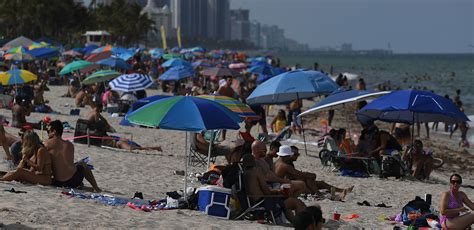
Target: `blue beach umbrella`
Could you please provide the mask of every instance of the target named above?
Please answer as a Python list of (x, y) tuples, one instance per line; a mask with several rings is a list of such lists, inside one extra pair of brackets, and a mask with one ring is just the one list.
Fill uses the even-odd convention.
[(61, 54), (57, 49), (49, 47), (41, 47), (43, 48), (38, 48), (27, 51), (36, 58), (39, 59), (46, 59), (60, 56)]
[(194, 69), (193, 71), (192, 67), (182, 66), (176, 66), (174, 67), (173, 67), (168, 70), (159, 77), (159, 80), (165, 80), (178, 81), (185, 78), (190, 77), (192, 77), (194, 74)]
[(188, 62), (182, 59), (178, 58), (173, 58), (168, 60), (161, 65), (164, 67), (168, 67), (183, 66), (187, 66), (191, 67), (192, 66), (191, 63)]
[(363, 120), (379, 120), (389, 122), (397, 122), (411, 124), (422, 122), (442, 122), (450, 124), (469, 120), (465, 114), (449, 100), (439, 95), (427, 91), (411, 90), (400, 90), (380, 97), (365, 106), (357, 112), (358, 117)]
[(318, 71), (308, 70), (296, 70), (294, 71), (286, 72), (276, 76), (266, 81), (258, 86), (247, 99), (247, 104), (286, 104), (298, 99), (312, 98), (312, 97), (329, 94), (338, 88), (338, 85), (328, 76)]
[(118, 69), (128, 70), (132, 68), (130, 64), (127, 63), (127, 62), (120, 58), (114, 57), (110, 57), (96, 62), (96, 64), (107, 66), (114, 68), (120, 68)]
[(273, 76), (276, 75), (274, 71), (272, 66), (268, 64), (258, 64), (260, 65), (255, 65), (247, 69), (247, 72), (254, 73), (258, 74), (267, 75)]
[(114, 90), (124, 92), (131, 92), (136, 91), (143, 90), (149, 87), (153, 84), (151, 77), (147, 75), (134, 73), (135, 74), (128, 74), (122, 75), (109, 82), (109, 86)]

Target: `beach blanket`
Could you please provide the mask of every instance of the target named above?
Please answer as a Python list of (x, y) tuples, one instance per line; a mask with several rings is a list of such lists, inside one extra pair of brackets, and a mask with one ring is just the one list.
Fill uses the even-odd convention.
[(88, 194), (80, 192), (77, 192), (73, 189), (61, 192), (61, 194), (72, 198), (73, 197), (86, 200), (93, 200), (101, 203), (106, 205), (115, 206), (127, 206), (133, 209), (148, 212), (154, 210), (163, 210), (176, 209), (175, 207), (171, 208), (172, 207), (167, 206), (167, 199), (153, 200), (146, 200), (134, 198), (128, 198), (118, 197), (106, 194), (94, 194), (96, 193)]

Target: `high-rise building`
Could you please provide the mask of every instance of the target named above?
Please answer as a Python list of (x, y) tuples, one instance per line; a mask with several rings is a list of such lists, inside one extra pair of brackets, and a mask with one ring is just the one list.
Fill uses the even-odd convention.
[(161, 40), (161, 36), (160, 31), (161, 25), (165, 29), (167, 37), (174, 37), (175, 34), (172, 27), (172, 17), (170, 9), (167, 5), (161, 6), (163, 7), (158, 6), (155, 0), (147, 0), (146, 6), (142, 9), (141, 14), (147, 14), (150, 19), (154, 22), (154, 30), (149, 32), (148, 37), (150, 41), (157, 40)]
[(230, 5), (229, 0), (208, 0), (208, 38), (212, 38), (217, 39), (226, 40), (230, 39), (231, 24), (230, 19)]
[(249, 14), (249, 10), (239, 9), (237, 10), (230, 10), (231, 34), (230, 36), (231, 40), (239, 40), (250, 41), (250, 29)]
[(249, 34), (250, 42), (254, 44), (256, 47), (260, 47), (262, 46), (261, 41), (261, 34), (260, 23), (256, 21), (252, 21), (250, 24), (249, 29)]
[(190, 37), (203, 38), (226, 39), (230, 39), (230, 19), (229, 0), (170, 0), (172, 15), (172, 26), (176, 28), (180, 27), (182, 36)]

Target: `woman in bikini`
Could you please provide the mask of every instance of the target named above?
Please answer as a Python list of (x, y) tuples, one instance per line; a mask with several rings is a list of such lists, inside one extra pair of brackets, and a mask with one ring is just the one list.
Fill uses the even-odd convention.
[[(462, 183), (462, 177), (458, 174), (453, 174), (450, 178), (450, 190), (442, 193), (441, 195), (440, 210), (440, 222), (444, 230), (445, 229), (465, 229), (469, 227), (474, 224), (474, 213), (470, 211), (474, 210), (474, 203), (469, 199), (465, 193), (459, 190)], [(464, 207), (464, 203), (468, 208)], [(468, 213), (466, 214), (460, 215), (463, 213)]]
[(25, 182), (33, 184), (50, 185), (52, 182), (52, 162), (51, 157), (44, 146), (42, 144), (37, 134), (33, 131), (28, 131), (24, 133), (22, 148), (22, 159), (19, 164), (17, 169), (4, 175), (0, 180), (1, 181), (14, 181)]

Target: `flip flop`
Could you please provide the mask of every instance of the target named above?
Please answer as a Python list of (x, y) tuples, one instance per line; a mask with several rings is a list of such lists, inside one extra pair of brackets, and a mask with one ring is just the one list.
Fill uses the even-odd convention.
[(358, 205), (363, 206), (371, 206), (371, 205), (368, 201), (364, 200), (363, 202), (357, 202)]
[(382, 203), (375, 205), (377, 207), (390, 208), (393, 206), (387, 206), (386, 204)]
[(7, 189), (3, 190), (11, 193), (28, 193), (25, 191), (20, 191), (16, 190), (14, 188), (8, 189), (10, 190)]

